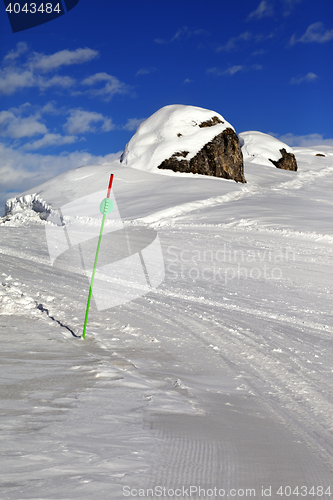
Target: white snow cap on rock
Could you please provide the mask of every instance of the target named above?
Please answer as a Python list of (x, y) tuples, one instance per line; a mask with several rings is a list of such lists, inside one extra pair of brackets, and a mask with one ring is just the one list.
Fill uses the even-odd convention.
[[(167, 172), (156, 168), (164, 161), (171, 157), (175, 152), (188, 151), (187, 160), (193, 158), (208, 142), (228, 128), (235, 129), (219, 113), (199, 107), (182, 105), (169, 105), (160, 109), (143, 122), (139, 126), (135, 134), (126, 146), (121, 159), (122, 165), (143, 170), (153, 172), (157, 172), (165, 174)], [(222, 122), (209, 127), (200, 128), (199, 124), (210, 120), (216, 116)]]
[(280, 150), (284, 148), (287, 153), (293, 153), (292, 148), (270, 135), (257, 131), (247, 131), (239, 134), (239, 138), (243, 155), (244, 161), (251, 161), (255, 163), (277, 168), (269, 159), (277, 161), (282, 157)]

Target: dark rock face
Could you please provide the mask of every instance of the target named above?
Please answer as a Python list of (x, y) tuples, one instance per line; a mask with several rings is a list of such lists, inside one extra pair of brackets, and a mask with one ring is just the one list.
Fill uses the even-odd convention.
[(211, 118), (211, 119), (201, 123), (199, 126), (201, 128), (210, 127), (220, 123), (221, 124), (225, 123), (224, 122), (216, 116), (215, 116)]
[[(170, 170), (189, 173), (195, 173), (235, 180), (237, 182), (246, 183), (243, 167), (243, 157), (238, 137), (231, 128), (227, 128), (204, 146), (191, 160), (181, 159), (187, 157), (188, 151), (175, 152), (169, 159), (163, 161), (157, 168)], [(201, 127), (213, 126), (221, 121), (216, 117), (199, 125)], [(218, 120), (214, 122), (214, 118)]]
[(325, 157), (325, 155), (320, 153), (318, 153), (314, 156)]
[(293, 171), (297, 171), (297, 164), (295, 156), (291, 153), (287, 153), (286, 149), (284, 148), (283, 148), (279, 150), (282, 156), (278, 161), (275, 161), (271, 159), (268, 159), (278, 168)]

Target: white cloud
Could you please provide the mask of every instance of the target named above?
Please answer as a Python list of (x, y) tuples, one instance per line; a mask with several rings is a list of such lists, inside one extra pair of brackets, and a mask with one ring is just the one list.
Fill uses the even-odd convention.
[(295, 6), (303, 1), (304, 0), (283, 0), (284, 8), (284, 10), (283, 14), (285, 17), (289, 16), (291, 12)]
[[(83, 80), (81, 84), (92, 88), (84, 92), (72, 89), (76, 84), (76, 80), (69, 76), (61, 76), (56, 74), (51, 78), (44, 75), (46, 72), (75, 64), (81, 64), (90, 61), (98, 56), (100, 52), (86, 48), (84, 49), (80, 48), (73, 51), (67, 50), (63, 50), (47, 56), (43, 54), (35, 53), (25, 63), (16, 64), (16, 59), (23, 53), (27, 52), (27, 45), (21, 42), (17, 44), (16, 49), (8, 53), (3, 60), (3, 65), (0, 69), (0, 94), (11, 95), (24, 89), (38, 88), (42, 92), (53, 87), (57, 89), (71, 89), (71, 96), (87, 94), (103, 97), (105, 100), (109, 100), (116, 94), (131, 94), (131, 88), (116, 77), (103, 72), (95, 74)], [(144, 69), (139, 71), (139, 75), (144, 73)], [(96, 88), (101, 82), (103, 85)], [(152, 72), (153, 68), (148, 69)]]
[(16, 49), (11, 50), (4, 58), (4, 60), (5, 62), (10, 61), (12, 61), (18, 58), (19, 57), (28, 50), (28, 46), (27, 43), (23, 42), (18, 42), (16, 46)]
[[(63, 127), (71, 134), (82, 134), (88, 132), (95, 132), (100, 131), (107, 132), (115, 128), (110, 118), (105, 117), (101, 114), (96, 112), (89, 112), (82, 109), (74, 109), (69, 111), (70, 115), (71, 116), (67, 119), (67, 123)], [(98, 128), (92, 124), (102, 122)]]
[[(101, 113), (86, 111), (80, 108), (68, 110), (64, 107), (59, 109), (55, 107), (56, 102), (52, 101), (41, 107), (37, 106), (33, 106), (29, 103), (25, 103), (17, 108), (12, 108), (0, 112), (0, 136), (16, 140), (32, 137), (36, 135), (43, 135), (42, 138), (26, 144), (18, 143), (23, 148), (27, 150), (34, 150), (51, 146), (58, 146), (66, 144), (71, 144), (79, 140), (85, 140), (83, 137), (79, 139), (75, 135), (91, 132), (107, 132), (116, 128), (111, 119), (102, 115)], [(49, 133), (48, 129), (43, 122), (43, 115), (63, 115), (65, 114), (70, 115), (67, 119), (66, 124), (62, 126), (67, 130), (68, 135), (64, 135), (57, 133)], [(132, 130), (135, 122), (131, 122)], [(138, 120), (137, 125), (141, 122)]]
[(296, 135), (289, 133), (281, 136), (277, 136), (278, 139), (292, 147), (307, 147), (327, 145), (328, 146), (333, 146), (333, 139), (324, 139), (322, 135), (314, 133), (315, 134), (301, 135)]
[(215, 67), (207, 69), (207, 73), (210, 74), (218, 76), (222, 76), (227, 75), (232, 76), (237, 73), (240, 72), (247, 72), (253, 70), (261, 70), (262, 66), (258, 64), (255, 64), (250, 66), (242, 65), (235, 65), (225, 70), (220, 69), (222, 68)]
[[(8, 191), (14, 188), (18, 190), (22, 189), (24, 183), (37, 176), (36, 172), (31, 171), (30, 164), (30, 160), (33, 158), (24, 158), (24, 155), (10, 148), (7, 148), (4, 144), (0, 143), (0, 166), (1, 188)], [(27, 166), (24, 167), (24, 162)]]
[(223, 70), (219, 68), (215, 67), (207, 69), (207, 73), (210, 74), (218, 76), (227, 75), (233, 75), (238, 72), (243, 70), (244, 68), (244, 66), (240, 65), (236, 65), (232, 67), (231, 67), (226, 70)]
[(229, 75), (233, 75), (240, 71), (244, 70), (244, 66), (240, 65), (237, 65), (233, 66), (224, 71), (223, 74)]
[(79, 49), (72, 51), (64, 50), (48, 56), (36, 53), (24, 63), (17, 64), (17, 58), (28, 51), (28, 45), (24, 42), (20, 42), (16, 45), (16, 49), (10, 51), (3, 59), (3, 65), (0, 69), (0, 94), (11, 95), (21, 90), (36, 87), (42, 91), (51, 87), (66, 88), (72, 87), (75, 83), (74, 79), (68, 76), (58, 76), (56, 75), (52, 78), (45, 78), (38, 73), (53, 70), (65, 65), (80, 64), (89, 61), (98, 55), (97, 51), (89, 49)]
[[(216, 52), (237, 50), (242, 43), (251, 42), (249, 41), (256, 43), (263, 42), (266, 40), (274, 38), (275, 34), (271, 33), (264, 35), (259, 33), (254, 35), (251, 31), (247, 31), (229, 39), (226, 44), (220, 45), (214, 50), (218, 51)], [(260, 51), (257, 52), (260, 53)]]
[(290, 42), (291, 46), (297, 43), (325, 43), (333, 39), (333, 29), (329, 30), (325, 30), (324, 22), (317, 22), (310, 25), (307, 29), (305, 33), (298, 39), (297, 39), (295, 34), (291, 37)]
[(55, 70), (63, 66), (67, 66), (75, 64), (81, 64), (90, 60), (98, 56), (98, 52), (87, 48), (83, 49), (80, 48), (74, 51), (64, 50), (51, 55), (46, 56), (35, 52), (32, 57), (23, 62), (16, 62), (19, 56), (27, 52), (28, 48), (27, 44), (23, 42), (19, 42), (14, 50), (10, 51), (3, 60), (3, 64), (0, 70), (0, 94), (11, 95), (22, 90), (36, 87), (41, 91), (54, 87), (63, 89), (67, 89), (75, 85), (75, 80), (69, 76), (63, 76), (55, 75), (51, 78), (47, 78), (41, 74), (51, 70)]
[(141, 69), (137, 71), (136, 76), (145, 75), (147, 75), (153, 73), (158, 70), (154, 67), (149, 67), (145, 68), (141, 68)]
[(81, 83), (86, 86), (93, 86), (98, 83), (102, 82), (106, 82), (102, 88), (96, 89), (90, 89), (89, 92), (92, 95), (101, 96), (105, 98), (106, 100), (110, 100), (115, 94), (126, 94), (130, 92), (130, 87), (121, 81), (116, 77), (103, 72), (91, 76), (82, 81)]
[(187, 37), (190, 36), (190, 31), (187, 26), (185, 26), (183, 27), (178, 29), (178, 30), (174, 36), (172, 37), (171, 41), (175, 41), (178, 40), (183, 37)]
[(303, 1), (304, 0), (283, 0), (283, 2), (288, 8), (292, 8)]
[(52, 146), (58, 146), (67, 144), (71, 144), (77, 141), (78, 138), (75, 136), (63, 136), (60, 134), (46, 134), (44, 137), (31, 143), (24, 144), (24, 148), (27, 150), (35, 150), (44, 148)]
[(41, 114), (45, 114), (56, 115), (64, 114), (66, 113), (66, 109), (63, 107), (58, 107), (56, 101), (50, 101), (42, 107), (40, 111)]
[(155, 39), (154, 42), (158, 44), (166, 44), (174, 42), (184, 38), (189, 38), (193, 36), (207, 35), (209, 33), (207, 31), (203, 29), (191, 30), (186, 26), (182, 26), (184, 27), (179, 28), (175, 34), (171, 39), (167, 40), (159, 38)]
[(46, 55), (38, 53), (35, 53), (29, 63), (32, 68), (41, 70), (45, 72), (48, 71), (53, 70), (62, 66), (66, 66), (76, 64), (81, 64), (89, 61), (99, 56), (99, 52), (88, 48), (80, 48), (73, 51), (67, 50), (63, 50), (51, 55)]
[(1, 111), (0, 114), (0, 126), (4, 126), (10, 121), (15, 118), (15, 116), (12, 112), (8, 111)]
[(175, 35), (171, 38), (170, 42), (176, 41), (182, 38), (188, 38), (193, 36), (197, 36), (206, 35), (208, 34), (207, 30), (203, 29), (191, 30), (186, 26), (181, 27), (183, 28), (179, 28)]
[(19, 139), (25, 137), (31, 137), (38, 134), (43, 134), (47, 133), (47, 129), (44, 123), (40, 122), (40, 114), (37, 114), (26, 117), (25, 118), (21, 116), (21, 112), (23, 111), (22, 107), (20, 108), (13, 108), (7, 111), (0, 111), (0, 135), (6, 137), (14, 139)]
[(267, 50), (263, 49), (260, 49), (255, 51), (250, 55), (255, 56), (259, 56), (264, 54), (267, 53)]
[(122, 127), (124, 130), (133, 131), (135, 131), (138, 127), (145, 119), (145, 118), (138, 119), (136, 118), (132, 118), (128, 119), (126, 124)]
[(183, 27), (178, 29), (174, 36), (171, 39), (167, 40), (159, 38), (155, 39), (155, 43), (160, 44), (167, 44), (175, 41), (178, 40), (185, 35), (189, 36), (189, 31), (187, 27), (185, 26)]
[(48, 131), (44, 123), (39, 122), (37, 117), (32, 116), (27, 118), (17, 118), (11, 121), (11, 122), (7, 128), (7, 136), (17, 139), (25, 137), (31, 137), (38, 134), (44, 134)]
[(231, 37), (225, 45), (218, 46), (216, 49), (217, 52), (224, 51), (228, 51), (236, 49), (237, 47), (238, 42), (244, 41), (248, 41), (254, 38), (250, 31), (247, 31), (235, 37)]
[(154, 42), (158, 44), (166, 44), (170, 42), (170, 41), (165, 40), (160, 38), (156, 38), (155, 40), (154, 38)]
[(32, 87), (37, 86), (36, 78), (31, 71), (20, 71), (15, 69), (9, 68), (4, 70), (0, 70), (0, 94), (10, 95), (24, 88), (28, 88)]
[(44, 121), (43, 115), (63, 115), (69, 112), (63, 107), (56, 107), (57, 103), (54, 101), (50, 101), (42, 107), (38, 106), (33, 106), (28, 102), (25, 103), (16, 108), (12, 108), (0, 112), (0, 136), (7, 137), (13, 139), (20, 139), (37, 135), (44, 135), (49, 133)]
[(248, 20), (255, 18), (260, 19), (264, 17), (269, 17), (274, 15), (273, 7), (271, 3), (267, 0), (262, 0), (255, 11), (251, 12), (248, 17)]
[(37, 84), (40, 90), (44, 90), (51, 87), (56, 87), (67, 88), (71, 87), (75, 84), (75, 80), (68, 76), (55, 76), (50, 79), (46, 79), (39, 76), (37, 79)]
[(299, 78), (293, 77), (290, 82), (292, 84), (296, 84), (296, 85), (300, 84), (304, 82), (312, 82), (316, 81), (319, 77), (315, 74), (311, 72), (308, 73), (308, 74), (302, 77), (297, 77)]
[(28, 88), (36, 87), (42, 90), (44, 90), (53, 86), (58, 87), (67, 88), (73, 86), (76, 81), (67, 76), (55, 76), (50, 79), (45, 78), (39, 75), (34, 74), (31, 70), (25, 70), (9, 67), (2, 70), (0, 68), (0, 94), (11, 95), (18, 91)]

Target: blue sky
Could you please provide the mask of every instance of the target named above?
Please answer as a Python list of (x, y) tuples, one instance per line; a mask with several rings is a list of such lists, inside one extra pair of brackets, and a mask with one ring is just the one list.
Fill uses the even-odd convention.
[(80, 0), (76, 7), (61, 17), (43, 25), (13, 34), (4, 7), (0, 4), (0, 215), (5, 200), (66, 170), (86, 164), (102, 162), (123, 150), (139, 123), (166, 104), (188, 104), (216, 110), (239, 131), (254, 130), (273, 134), (293, 146), (300, 145), (333, 144), (332, 116), (333, 60), (333, 2), (329, 0), (238, 0), (231, 1), (174, 0), (115, 2), (111, 0)]

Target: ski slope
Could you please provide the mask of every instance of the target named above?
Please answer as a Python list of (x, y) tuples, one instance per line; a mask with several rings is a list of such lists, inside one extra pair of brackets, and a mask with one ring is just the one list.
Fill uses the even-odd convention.
[[(247, 184), (197, 175), (137, 170), (116, 160), (111, 163), (74, 169), (25, 193), (11, 205), (10, 212), (0, 225), (0, 296), (2, 440), (2, 498), (11, 500), (32, 499), (59, 499), (186, 498), (263, 497), (262, 488), (274, 499), (287, 497), (290, 490), (302, 492), (304, 498), (331, 498), (333, 487), (332, 253), (333, 231), (332, 220), (333, 148), (294, 148), (298, 164), (298, 172), (285, 171), (246, 159), (244, 168)], [(138, 244), (150, 230), (158, 233), (165, 264), (164, 283), (133, 301), (99, 312), (92, 302), (85, 342), (81, 338), (89, 281), (83, 270), (77, 267), (68, 254), (59, 265), (51, 266), (46, 238), (47, 214), (76, 199), (106, 189), (110, 173), (114, 173), (113, 191), (125, 229)], [(31, 210), (33, 200), (38, 200), (40, 211)], [(83, 227), (89, 222), (82, 216)], [(112, 232), (108, 244), (112, 249)]]

